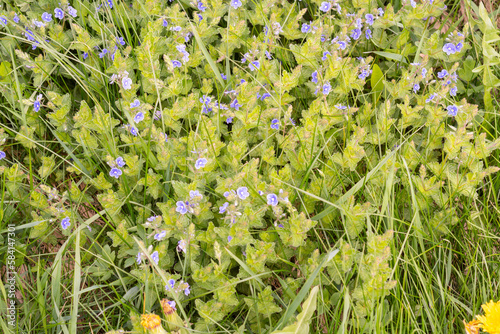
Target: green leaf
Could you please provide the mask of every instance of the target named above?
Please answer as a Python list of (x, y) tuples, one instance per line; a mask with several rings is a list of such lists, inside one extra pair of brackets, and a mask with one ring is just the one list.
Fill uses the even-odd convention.
[(371, 83), (372, 90), (375, 94), (373, 95), (374, 103), (374, 105), (379, 98), (384, 87), (383, 80), (385, 79), (383, 73), (380, 68), (377, 64), (374, 64), (372, 68)]
[(391, 60), (394, 60), (400, 62), (407, 63), (406, 59), (402, 56), (402, 55), (390, 52), (382, 51), (372, 51), (368, 53), (373, 53)]
[(302, 311), (297, 317), (297, 321), (293, 324), (284, 328), (284, 329), (280, 331), (275, 331), (271, 334), (305, 334), (309, 333), (309, 324), (313, 314), (316, 309), (317, 299), (317, 295), (319, 290), (319, 286), (315, 286), (311, 291), (307, 300), (303, 303), (302, 307)]

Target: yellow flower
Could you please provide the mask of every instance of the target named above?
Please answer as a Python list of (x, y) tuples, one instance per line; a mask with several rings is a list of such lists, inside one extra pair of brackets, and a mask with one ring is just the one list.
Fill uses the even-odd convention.
[(481, 324), (481, 328), (485, 331), (490, 334), (500, 334), (500, 301), (495, 303), (491, 299), (490, 302), (482, 305), (485, 315), (483, 316), (478, 315), (477, 318)]
[(142, 315), (141, 316), (141, 325), (142, 325), (144, 329), (149, 330), (155, 329), (161, 326), (161, 320), (159, 316), (155, 314), (144, 314)]
[(481, 323), (477, 320), (470, 321), (468, 324), (464, 319), (463, 321), (465, 328), (467, 334), (479, 334), (480, 324)]

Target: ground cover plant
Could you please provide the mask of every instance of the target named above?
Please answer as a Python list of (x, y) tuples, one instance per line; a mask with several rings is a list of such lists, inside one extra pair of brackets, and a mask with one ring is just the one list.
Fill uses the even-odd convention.
[[(500, 267), (498, 135), (499, 33), (494, 6), (433, 0), (385, 3), (372, 0), (336, 1), (233, 0), (229, 1), (5, 1), (0, 16), (0, 147), (2, 272), (16, 270), (15, 283), (1, 281), (1, 308), (17, 302), (15, 326), (5, 316), (0, 319), (3, 332), (54, 333), (441, 333), (476, 332), (500, 333), (499, 278)], [(12, 297), (8, 286), (16, 286)]]

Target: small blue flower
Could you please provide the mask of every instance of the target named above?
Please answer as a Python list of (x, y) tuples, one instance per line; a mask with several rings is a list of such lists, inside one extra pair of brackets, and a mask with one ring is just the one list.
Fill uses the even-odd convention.
[(145, 117), (143, 112), (139, 112), (135, 115), (134, 120), (134, 122), (139, 123), (144, 120)]
[(121, 168), (125, 166), (126, 164), (124, 160), (120, 155), (115, 161), (115, 162), (117, 165), (117, 166)]
[(450, 96), (456, 96), (457, 92), (457, 88), (456, 86), (450, 89)]
[(272, 193), (267, 195), (267, 204), (272, 206), (276, 206), (278, 203), (278, 196)]
[(19, 23), (20, 20), (17, 14), (15, 14), (13, 18), (13, 20), (15, 23)]
[(359, 76), (357, 77), (360, 79), (364, 79), (368, 77), (370, 75), (371, 71), (372, 70), (369, 70), (363, 69)]
[(142, 253), (140, 252), (138, 252), (136, 258), (136, 260), (137, 264), (141, 264), (142, 260)]
[(165, 288), (168, 292), (171, 289), (173, 289), (175, 285), (175, 281), (174, 279), (170, 279), (169, 281), (168, 279), (166, 286), (165, 284)]
[(108, 51), (106, 48), (102, 50), (103, 51), (99, 53), (99, 58), (103, 58), (108, 52)]
[(135, 99), (130, 105), (131, 110), (133, 108), (139, 107), (140, 105), (140, 101), (137, 99)]
[(249, 195), (248, 188), (246, 187), (239, 187), (236, 192), (238, 197), (242, 200), (245, 200)]
[(260, 67), (260, 62), (258, 61), (254, 61), (250, 63), (249, 64), (249, 68), (251, 71), (258, 70)]
[(220, 208), (219, 206), (219, 212), (220, 214), (224, 213), (229, 205), (228, 201), (227, 203), (226, 201)]
[(318, 83), (318, 72), (316, 71), (314, 71), (311, 76), (312, 76), (311, 82), (312, 81), (314, 83)]
[(171, 62), (173, 63), (172, 64), (174, 68), (178, 67), (182, 67), (182, 63), (180, 61), (176, 60), (175, 60)]
[(159, 255), (158, 251), (156, 251), (151, 254), (151, 258), (156, 265), (158, 265), (159, 261)]
[(198, 2), (197, 8), (201, 11), (204, 12), (207, 8), (202, 2)]
[(130, 126), (130, 132), (133, 136), (137, 136), (138, 135), (138, 131), (137, 128), (136, 128), (132, 126), (131, 128)]
[(113, 6), (113, 1), (111, 0), (107, 0), (107, 5), (112, 9), (114, 5)]
[(158, 241), (161, 241), (166, 235), (166, 231), (164, 230), (159, 233), (157, 233), (154, 235), (154, 239)]
[(88, 53), (86, 52), (84, 52), (82, 56), (84, 60), (88, 57)]
[(413, 92), (416, 93), (420, 90), (420, 86), (419, 83), (415, 83), (413, 86)]
[(413, 8), (416, 8), (417, 5), (415, 1), (414, 0), (410, 0), (410, 3)]
[(59, 8), (56, 8), (54, 9), (55, 17), (61, 20), (64, 18), (64, 14), (63, 10)]
[(448, 115), (453, 117), (457, 115), (458, 111), (458, 108), (454, 105), (450, 105), (447, 107)]
[(339, 49), (344, 50), (347, 48), (347, 42), (345, 41), (338, 41), (337, 43), (339, 47)]
[(331, 11), (329, 10), (333, 7), (332, 6), (330, 2), (322, 2), (319, 8), (322, 11), (326, 13), (326, 12)]
[(371, 26), (372, 24), (373, 26), (374, 20), (374, 16), (371, 14), (367, 14), (365, 15), (366, 23)]
[(177, 250), (178, 252), (182, 251), (182, 252), (186, 253), (186, 241), (182, 239), (178, 241)]
[(68, 13), (69, 15), (75, 18), (77, 17), (77, 10), (71, 6), (69, 6), (67, 7)]
[(372, 33), (370, 29), (368, 27), (365, 32), (365, 35), (366, 39), (371, 39), (372, 37)]
[(231, 0), (231, 3), (230, 3), (233, 8), (236, 9), (237, 9), (242, 6), (242, 4), (241, 0)]
[(302, 33), (306, 33), (310, 32), (311, 28), (311, 26), (309, 24), (305, 23), (303, 23), (301, 29)]
[(118, 179), (122, 174), (122, 171), (118, 168), (112, 168), (109, 173), (109, 175)]
[(184, 290), (184, 293), (187, 297), (190, 293), (190, 288), (189, 284), (185, 283), (187, 286)]
[(36, 102), (35, 100), (33, 107), (34, 107), (34, 111), (37, 112), (40, 110), (41, 103), (39, 103), (41, 102), (37, 100)]
[(221, 77), (223, 80), (227, 80), (227, 76), (221, 73)]
[(427, 72), (428, 72), (426, 68), (422, 68), (422, 72), (421, 70), (422, 76), (424, 78), (426, 78)]
[(165, 19), (163, 19), (163, 24), (162, 22), (163, 27), (168, 27), (168, 21)]
[(44, 20), (46, 22), (51, 22), (52, 20), (52, 14), (47, 13), (49, 12), (44, 12), (41, 17), (43, 21)]
[(197, 15), (199, 19), (199, 23), (200, 22), (203, 20), (203, 16), (202, 15), (198, 13)]
[(358, 40), (360, 38), (361, 34), (361, 29), (358, 28), (353, 30), (350, 36), (355, 40)]
[(32, 31), (28, 29), (26, 29), (26, 31), (24, 33), (25, 37), (30, 41), (35, 42), (37, 41), (35, 39)]
[(188, 210), (186, 205), (185, 202), (181, 201), (177, 201), (179, 202), (176, 202), (176, 207), (177, 205), (176, 211), (183, 215), (187, 213)]
[(442, 79), (448, 75), (448, 74), (447, 70), (443, 69), (442, 71), (438, 72), (438, 78), (441, 79)]
[(460, 52), (463, 47), (463, 43), (462, 42), (458, 42), (460, 43), (457, 43), (455, 49), (456, 47), (456, 52)]
[(261, 97), (261, 101), (264, 101), (266, 98), (271, 97), (271, 94), (267, 93), (264, 93)]
[(228, 239), (228, 243), (230, 243), (233, 238), (232, 236), (228, 236), (227, 241)]
[(443, 47), (443, 52), (444, 52), (449, 56), (450, 54), (454, 54), (457, 50), (455, 45), (451, 43), (446, 43)]
[(338, 104), (334, 106), (336, 107), (336, 108), (340, 110), (344, 110), (347, 109), (347, 106), (345, 106), (341, 104)]
[(323, 85), (322, 91), (324, 95), (328, 95), (331, 90), (331, 84), (328, 82)]
[(4, 159), (5, 157), (6, 159), (6, 153), (4, 151), (0, 151), (0, 160)]
[(227, 123), (225, 124), (231, 124), (233, 121), (233, 117), (228, 117), (225, 122)]
[(122, 85), (125, 90), (128, 90), (132, 88), (131, 86), (132, 84), (132, 80), (128, 77), (126, 77), (122, 79)]
[(62, 229), (65, 230), (71, 225), (70, 220), (70, 219), (71, 218), (67, 217), (63, 219), (62, 218), (61, 225)]
[(116, 40), (118, 44), (122, 45), (122, 46), (126, 44), (123, 37), (117, 37)]
[(172, 30), (178, 32), (182, 30), (182, 27), (178, 26), (174, 26), (176, 27), (171, 28)]
[(280, 121), (277, 119), (273, 119), (271, 122), (271, 126), (270, 124), (271, 129), (278, 130), (279, 130), (280, 125)]
[(331, 53), (329, 51), (325, 51), (324, 50), (323, 55), (321, 59), (324, 61), (328, 60), (327, 59), (327, 56), (330, 55), (331, 57)]
[(426, 103), (428, 103), (432, 101), (433, 101), (433, 100), (437, 95), (433, 93), (433, 94), (430, 95), (429, 98), (426, 99)]
[(230, 107), (235, 109), (238, 110), (240, 110), (238, 109), (242, 106), (237, 102), (239, 101), (235, 98), (230, 104)]
[(193, 199), (193, 198), (198, 197), (203, 198), (203, 195), (198, 191), (200, 190), (193, 190), (189, 191), (190, 198)]
[(207, 159), (205, 158), (199, 158), (195, 163), (195, 168), (198, 169), (203, 168), (205, 167), (207, 163)]

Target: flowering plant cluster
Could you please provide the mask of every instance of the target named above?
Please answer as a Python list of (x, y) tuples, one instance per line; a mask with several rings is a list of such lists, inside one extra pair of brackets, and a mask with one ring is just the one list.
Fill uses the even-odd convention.
[[(19, 113), (19, 124), (13, 132), (0, 129), (0, 171), (12, 198), (30, 197), (30, 212), (36, 225), (29, 237), (39, 238), (56, 226), (66, 237), (79, 232), (84, 223), (89, 240), (105, 232), (112, 244), (105, 247), (106, 261), (98, 259), (89, 264), (91, 274), (103, 281), (111, 279), (110, 260), (130, 272), (130, 286), (137, 284), (163, 296), (176, 301), (160, 303), (165, 310), (190, 310), (191, 317), (179, 325), (213, 333), (221, 321), (234, 316), (234, 323), (260, 329), (262, 318), (275, 326), (298, 288), (319, 268), (330, 249), (339, 248), (340, 254), (327, 262), (316, 278), (328, 292), (326, 298), (349, 286), (354, 307), (353, 317), (364, 320), (397, 283), (391, 273), (390, 249), (394, 231), (382, 228), (374, 230), (369, 218), (386, 210), (385, 188), (394, 186), (402, 202), (414, 204), (395, 210), (399, 220), (413, 223), (415, 214), (428, 218), (429, 224), (418, 227), (420, 237), (444, 236), (462, 213), (456, 203), (463, 199), (476, 199), (483, 180), (500, 169), (484, 164), (492, 152), (500, 147), (500, 139), (490, 140), (479, 129), (485, 112), (467, 100), (466, 80), (472, 80), (461, 64), (469, 49), (466, 31), (456, 30), (443, 34), (428, 23), (446, 10), (443, 0), (410, 0), (397, 11), (390, 5), (382, 9), (375, 1), (302, 1), (264, 0), (142, 1), (69, 2), (62, 0), (11, 8), (0, 13), (2, 34), (9, 37), (0, 51), (4, 57), (15, 57), (15, 68), (3, 63), (0, 69), (23, 75), (10, 91), (0, 90)], [(49, 187), (18, 187), (30, 182), (5, 140), (32, 153), (40, 181), (56, 184), (71, 178), (71, 188), (59, 191)], [(81, 203), (97, 208), (106, 224), (91, 227), (78, 209)], [(131, 318), (133, 324), (150, 330), (162, 328), (159, 316), (147, 314)], [(57, 158), (37, 149), (38, 141), (48, 138), (56, 144)], [(288, 273), (277, 280), (272, 272)]]

